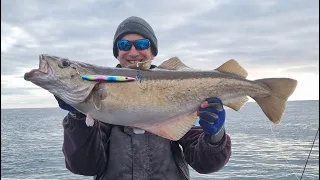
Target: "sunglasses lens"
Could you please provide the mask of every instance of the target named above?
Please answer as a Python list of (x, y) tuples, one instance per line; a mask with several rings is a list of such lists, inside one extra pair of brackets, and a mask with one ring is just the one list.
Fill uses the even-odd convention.
[(147, 39), (138, 39), (140, 40), (136, 40), (134, 43), (135, 48), (138, 50), (144, 50), (149, 48), (150, 44), (149, 40)]
[(123, 51), (127, 51), (131, 48), (131, 44), (132, 45), (130, 41), (126, 40), (119, 40), (117, 43), (118, 48)]

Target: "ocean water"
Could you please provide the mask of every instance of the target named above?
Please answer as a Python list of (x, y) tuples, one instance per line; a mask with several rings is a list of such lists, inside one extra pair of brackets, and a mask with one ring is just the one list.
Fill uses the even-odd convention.
[[(303, 179), (310, 180), (319, 179), (319, 136), (315, 136), (319, 126), (319, 101), (289, 101), (287, 107), (284, 117), (279, 125), (275, 125), (270, 123), (256, 103), (252, 102), (247, 104), (238, 112), (227, 109), (226, 130), (232, 140), (232, 155), (230, 160), (226, 166), (218, 172), (204, 175), (197, 173), (191, 168), (190, 169), (192, 180), (223, 179), (237, 180), (240, 179), (261, 179), (272, 180), (270, 179), (289, 180), (300, 179), (314, 139), (316, 137), (315, 143), (307, 164), (303, 177)], [(92, 179), (92, 177), (87, 177), (73, 174), (65, 168), (64, 159), (62, 148), (63, 139), (62, 118), (66, 115), (66, 111), (63, 111), (57, 108), (46, 108), (42, 109), (1, 109), (1, 180), (32, 179), (68, 179), (72, 180), (79, 179)]]

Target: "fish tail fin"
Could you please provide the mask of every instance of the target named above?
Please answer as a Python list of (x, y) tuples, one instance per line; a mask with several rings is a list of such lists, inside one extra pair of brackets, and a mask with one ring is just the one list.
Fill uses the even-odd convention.
[(269, 95), (265, 97), (252, 97), (258, 104), (267, 117), (275, 124), (279, 124), (285, 110), (287, 101), (290, 96), (292, 95), (296, 88), (297, 84), (297, 80), (296, 80), (289, 78), (264, 78), (266, 79), (262, 79), (254, 80), (267, 86), (271, 91), (270, 95)]

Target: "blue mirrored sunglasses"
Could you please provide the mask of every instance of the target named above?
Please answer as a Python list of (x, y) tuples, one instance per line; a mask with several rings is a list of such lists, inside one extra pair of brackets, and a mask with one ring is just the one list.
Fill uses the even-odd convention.
[(118, 48), (123, 51), (129, 51), (131, 48), (133, 44), (135, 48), (137, 50), (143, 50), (148, 49), (150, 45), (150, 41), (147, 39), (139, 39), (134, 41), (124, 40), (119, 40), (117, 43)]

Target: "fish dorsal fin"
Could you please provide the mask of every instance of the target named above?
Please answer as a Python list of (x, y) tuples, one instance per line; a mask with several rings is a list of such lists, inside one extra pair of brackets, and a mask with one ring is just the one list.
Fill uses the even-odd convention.
[(192, 69), (186, 65), (177, 57), (173, 57), (165, 61), (158, 66), (157, 67), (157, 68), (162, 69), (173, 70), (190, 69)]
[(222, 72), (234, 74), (242, 77), (245, 78), (248, 76), (248, 72), (242, 67), (240, 65), (236, 60), (232, 59), (229, 60), (216, 69), (217, 71)]

